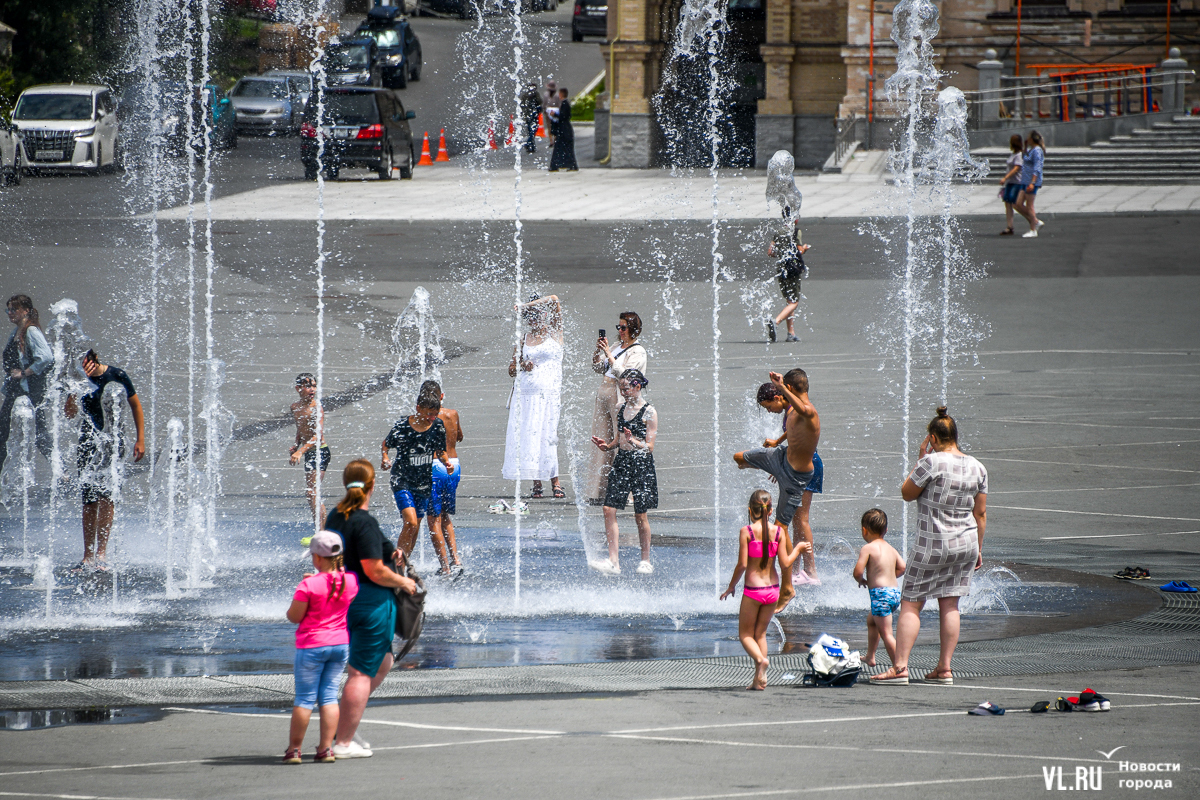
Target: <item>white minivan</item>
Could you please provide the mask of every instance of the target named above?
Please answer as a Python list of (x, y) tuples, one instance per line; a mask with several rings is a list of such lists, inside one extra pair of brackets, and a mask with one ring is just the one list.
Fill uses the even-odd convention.
[(27, 169), (80, 169), (93, 171), (114, 169), (118, 162), (118, 125), (115, 99), (108, 87), (86, 84), (51, 84), (31, 87), (22, 92), (13, 110), (12, 123), (20, 131), (24, 153), (24, 163)]

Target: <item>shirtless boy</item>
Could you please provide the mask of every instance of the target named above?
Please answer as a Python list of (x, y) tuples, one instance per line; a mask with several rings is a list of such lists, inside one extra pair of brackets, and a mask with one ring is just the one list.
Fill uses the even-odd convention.
[[(796, 368), (783, 375), (773, 372), (768, 373), (770, 381), (783, 396), (789, 408), (784, 427), (786, 444), (772, 448), (758, 448), (734, 454), (734, 459), (740, 469), (753, 468), (763, 470), (772, 476), (779, 485), (779, 499), (776, 505), (776, 522), (783, 528), (787, 548), (792, 548), (787, 526), (794, 523), (798, 525), (804, 490), (815, 475), (813, 457), (820, 437), (820, 422), (818, 413), (808, 398), (809, 381), (804, 370)], [(786, 571), (781, 581), (781, 592), (776, 612), (782, 611), (796, 594), (791, 577)], [(806, 582), (815, 582), (815, 564), (810, 549), (804, 555)], [(811, 545), (811, 529), (805, 541)]]
[[(456, 511), (456, 491), (461, 478), (461, 469), (456, 447), (464, 438), (460, 417), (457, 411), (443, 406), (440, 411), (438, 417), (444, 425), (446, 433), (446, 446), (445, 455), (448, 461), (449, 469), (438, 459), (433, 464), (433, 475), (434, 491), (441, 505), (441, 527), (445, 541), (448, 546), (451, 563), (451, 572), (456, 578), (464, 572), (457, 550), (452, 516)], [(436, 382), (428, 381), (436, 388), (444, 401), (444, 394)]]
[(895, 664), (896, 654), (896, 643), (892, 632), (891, 617), (900, 604), (900, 592), (897, 579), (905, 572), (906, 566), (902, 556), (884, 539), (887, 529), (887, 516), (881, 509), (873, 508), (863, 514), (861, 522), (862, 537), (867, 543), (862, 548), (852, 575), (859, 585), (869, 588), (871, 610), (867, 620), (868, 634), (868, 645), (865, 664), (875, 666), (875, 655), (881, 637), (890, 660)]
[[(303, 460), (307, 495), (316, 523), (322, 522), (326, 518), (325, 507), (322, 502), (318, 513), (316, 486), (318, 469), (323, 486), (326, 471), (331, 459), (331, 452), (323, 437), (324, 429), (323, 411), (316, 402), (316, 378), (310, 373), (300, 373), (295, 380), (295, 387), (300, 399), (290, 406), (296, 425), (295, 445), (290, 448), (290, 464), (294, 466)], [(318, 445), (318, 427), (320, 432)]]
[[(802, 497), (796, 529), (801, 540), (812, 544), (813, 536), (810, 521), (811, 504), (814, 493), (823, 493), (823, 462), (815, 449), (813, 455), (814, 474), (812, 478), (805, 486)], [(764, 439), (763, 447), (776, 448), (786, 440), (786, 428), (790, 407), (783, 395), (772, 383), (768, 382), (759, 387), (757, 398), (759, 405), (772, 413), (780, 413), (784, 415), (783, 424), (784, 432), (776, 439)], [(816, 576), (814, 548), (809, 548), (805, 553), (805, 569), (795, 575), (794, 583), (821, 585), (821, 581)]]

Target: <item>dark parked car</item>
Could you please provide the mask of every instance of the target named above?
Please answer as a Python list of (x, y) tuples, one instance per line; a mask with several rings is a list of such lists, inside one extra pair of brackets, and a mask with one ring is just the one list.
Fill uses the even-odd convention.
[(417, 81), (421, 78), (422, 54), (420, 42), (400, 8), (379, 6), (371, 9), (365, 22), (360, 25), (354, 34), (356, 39), (369, 38), (376, 43), (382, 68), (382, 86), (389, 88), (404, 89), (409, 80)]
[[(318, 122), (318, 103), (312, 102), (307, 106), (301, 128), (301, 156), (307, 180), (315, 180), (322, 165), (328, 178), (336, 178), (341, 168), (358, 166), (374, 169), (382, 180), (390, 179), (393, 165), (399, 168), (401, 178), (411, 179), (415, 162), (414, 139), (408, 121), (416, 116), (412, 111), (406, 112), (398, 95), (392, 90), (351, 87), (328, 89), (324, 95), (324, 118)], [(324, 139), (324, 152), (319, 166), (318, 161), (318, 145)]]
[(584, 36), (596, 36), (607, 37), (607, 24), (608, 0), (575, 0), (572, 22), (572, 41), (581, 42)]
[(323, 59), (327, 85), (331, 87), (348, 85), (378, 87), (382, 86), (382, 67), (378, 48), (372, 38), (358, 38), (348, 41), (331, 43), (327, 46)]

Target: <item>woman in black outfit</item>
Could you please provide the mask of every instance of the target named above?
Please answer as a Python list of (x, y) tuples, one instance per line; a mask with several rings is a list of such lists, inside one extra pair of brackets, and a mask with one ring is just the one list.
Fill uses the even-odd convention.
[(375, 484), (375, 470), (369, 461), (358, 459), (348, 463), (343, 472), (346, 495), (326, 519), (325, 528), (340, 534), (343, 540), (345, 569), (356, 573), (360, 589), (349, 609), (347, 621), (351, 642), (347, 669), (348, 675), (339, 704), (340, 717), (332, 754), (338, 759), (371, 757), (372, 751), (353, 739), (370, 694), (380, 685), (393, 665), (391, 647), (396, 621), (396, 606), (393, 589), (398, 587), (412, 595), (417, 589), (416, 581), (398, 574), (387, 565), (397, 560), (397, 548), (383, 534), (376, 519), (367, 511)]
[(574, 150), (574, 134), (571, 122), (571, 105), (568, 100), (568, 90), (560, 87), (559, 92), (560, 100), (558, 116), (557, 132), (550, 164), (549, 171), (553, 172), (562, 169), (570, 171), (577, 171), (578, 167)]

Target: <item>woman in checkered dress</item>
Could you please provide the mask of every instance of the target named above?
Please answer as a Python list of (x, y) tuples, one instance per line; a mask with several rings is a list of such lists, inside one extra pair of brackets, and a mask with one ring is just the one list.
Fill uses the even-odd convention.
[(936, 669), (924, 677), (927, 682), (949, 684), (953, 682), (950, 661), (958, 640), (960, 617), (958, 606), (960, 597), (969, 594), (972, 574), (982, 566), (982, 545), (986, 523), (987, 471), (980, 462), (959, 450), (957, 426), (944, 407), (939, 407), (936, 418), (929, 423), (927, 437), (922, 443), (917, 464), (901, 488), (902, 499), (918, 504), (918, 531), (905, 575), (897, 626), (896, 662), (891, 669), (871, 680), (884, 683), (908, 683), (907, 661), (920, 629), (920, 613), (926, 599), (938, 599), (940, 622), (940, 656)]

